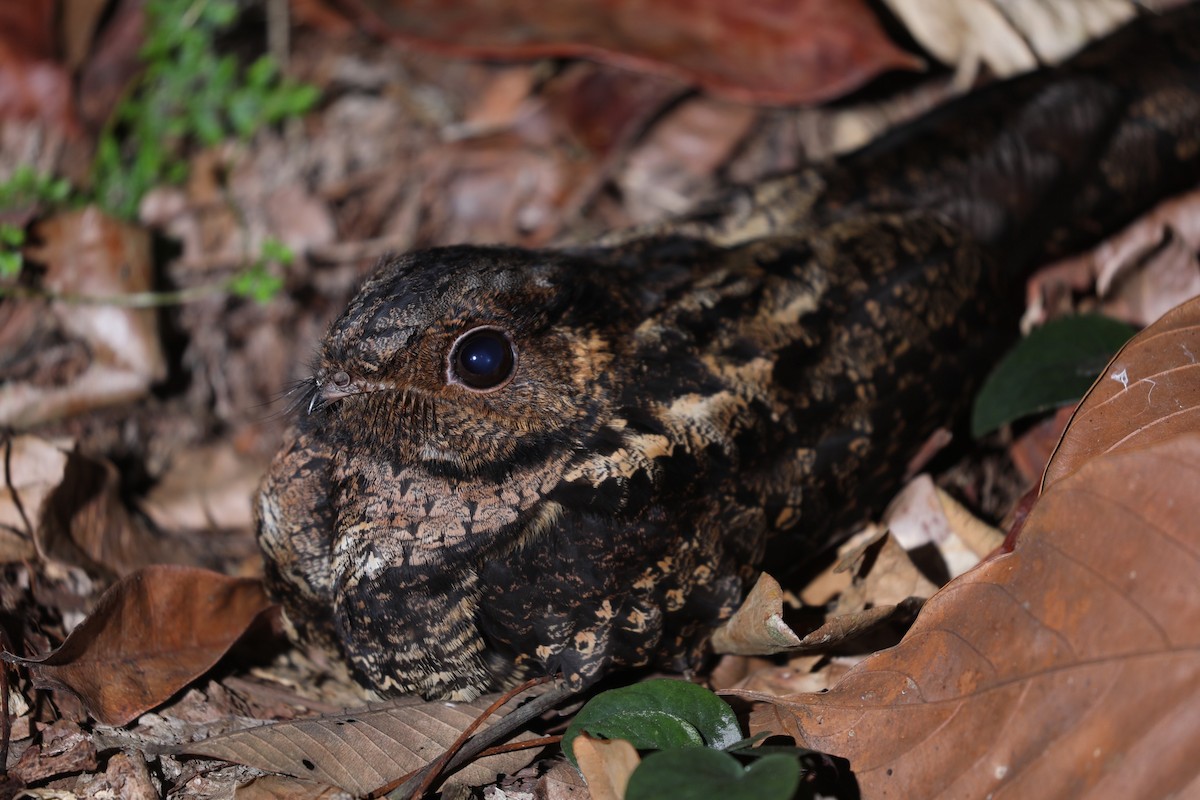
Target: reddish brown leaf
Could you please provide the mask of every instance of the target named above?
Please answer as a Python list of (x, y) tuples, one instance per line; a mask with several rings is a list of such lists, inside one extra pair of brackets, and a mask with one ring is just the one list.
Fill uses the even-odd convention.
[(767, 103), (813, 103), (845, 95), (887, 69), (918, 69), (923, 62), (889, 42), (869, 8), (860, 0), (791, 0), (662, 0), (650, 3), (640, 0), (580, 0), (550, 4), (528, 0), (481, 0), (431, 3), (414, 0), (343, 0), (345, 5), (358, 8), (364, 25), (378, 29), (381, 23), (391, 35), (404, 42), (458, 55), (520, 59), (550, 56), (588, 56), (620, 66), (682, 78), (733, 100)]
[(1200, 307), (1199, 297), (1177, 307), (1129, 341), (1109, 363), (1080, 403), (1046, 469), (1043, 481), (1043, 491), (1077, 470), (1089, 460), (1109, 451), (1145, 446), (1200, 428)]
[(814, 748), (848, 758), (865, 797), (996, 798), (1162, 797), (1195, 792), (1200, 780), (1195, 720), (1200, 712), (1200, 595), (1194, 589), (1200, 551), (1200, 493), (1200, 436), (1190, 434), (1143, 449), (1116, 451), (1091, 461), (1050, 488), (1034, 510), (1013, 552), (989, 561), (951, 583), (931, 599), (903, 643), (863, 661), (827, 693), (769, 700), (752, 717), (752, 731), (783, 731)]
[(146, 568), (122, 580), (103, 595), (89, 617), (74, 630), (60, 648), (43, 658), (27, 659), (5, 654), (5, 660), (28, 664), (32, 680), (38, 688), (66, 689), (78, 695), (93, 718), (110, 725), (123, 725), (162, 702), (212, 667), (269, 604), (259, 580), (231, 577), (201, 569), (160, 565)]
[(77, 122), (72, 111), (72, 95), (70, 78), (56, 59), (56, 44), (54, 40), (55, 4), (50, 2), (0, 2), (0, 121), (12, 118), (37, 118), (64, 127), (69, 133), (77, 130)]

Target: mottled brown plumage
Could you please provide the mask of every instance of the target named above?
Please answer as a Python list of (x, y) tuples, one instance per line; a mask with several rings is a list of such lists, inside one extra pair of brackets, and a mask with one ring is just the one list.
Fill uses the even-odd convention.
[(702, 659), (711, 628), (735, 609), (767, 554), (812, 552), (888, 498), (912, 453), (935, 427), (955, 419), (998, 348), (1011, 337), (1022, 273), (1040, 259), (1077, 250), (1200, 178), (1200, 11), (1193, 6), (1161, 20), (1142, 21), (1061, 68), (994, 86), (839, 162), (764, 183), (701, 215), (660, 228), (617, 235), (595, 246), (555, 252), (456, 246), (386, 260), (333, 326), (320, 351), (309, 407), (264, 482), (256, 505), (269, 582), (299, 635), (343, 655), (368, 686), (460, 699), (530, 672), (560, 672), (575, 685), (587, 684), (611, 668), (656, 665), (685, 670)]

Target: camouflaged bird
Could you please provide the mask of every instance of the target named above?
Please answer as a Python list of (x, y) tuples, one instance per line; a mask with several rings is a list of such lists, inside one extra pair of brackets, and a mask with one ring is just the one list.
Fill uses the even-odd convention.
[(1200, 181), (1200, 9), (1193, 6), (1159, 19), (1144, 19), (1056, 69), (1001, 83), (947, 107), (840, 162), (768, 181), (688, 220), (567, 251), (458, 246), (386, 259), (335, 323), (321, 346), (307, 411), (266, 477), (255, 505), (268, 580), (299, 637), (340, 652), (367, 686), (436, 698), (467, 698), (531, 673), (561, 674), (578, 687), (617, 667), (694, 668), (704, 656), (711, 628), (735, 610), (760, 567), (819, 549), (890, 496), (914, 451), (936, 427), (955, 419), (998, 348), (1012, 338), (1022, 276), (1033, 263), (1078, 250), (1129, 221), (1156, 200)]

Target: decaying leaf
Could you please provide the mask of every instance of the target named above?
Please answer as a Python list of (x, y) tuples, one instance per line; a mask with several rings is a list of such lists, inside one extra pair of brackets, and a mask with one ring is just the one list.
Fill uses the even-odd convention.
[(585, 776), (591, 800), (623, 800), (630, 777), (640, 762), (640, 757), (631, 743), (621, 739), (599, 739), (583, 734), (575, 738), (573, 744), (574, 752), (580, 772)]
[(619, 0), (547, 4), (518, 0), (503, 3), (460, 0), (433, 5), (399, 0), (364, 0), (363, 5), (376, 12), (392, 35), (405, 43), (459, 55), (508, 58), (590, 56), (619, 66), (675, 76), (737, 101), (767, 103), (811, 103), (840, 97), (888, 69), (920, 69), (921, 60), (892, 44), (883, 32), (873, 12), (860, 0), (799, 0), (785, 4), (763, 0), (669, 0), (653, 3)]
[(287, 776), (266, 775), (239, 786), (234, 793), (234, 800), (349, 800), (349, 795), (341, 790), (314, 782)]
[[(141, 397), (153, 383), (166, 375), (166, 364), (160, 347), (154, 309), (127, 308), (105, 303), (81, 305), (58, 300), (48, 304), (56, 323), (56, 334), (80, 342), (86, 349), (83, 370), (69, 370), (67, 380), (61, 379), (56, 364), (20, 369), (20, 364), (7, 363), (8, 369), (36, 372), (25, 379), (0, 383), (0, 422), (22, 430), (45, 421)], [(37, 234), (44, 245), (28, 248), (30, 258), (46, 265), (43, 287), (56, 295), (119, 298), (152, 289), (153, 274), (149, 235), (146, 230), (112, 219), (94, 207), (64, 213), (39, 223)], [(40, 354), (36, 337), (21, 342), (21, 330), (4, 330), (14, 347), (29, 351), (8, 354), (7, 362), (35, 362)], [(25, 321), (29, 331), (46, 322), (35, 315)]]
[[(883, 522), (890, 534), (906, 552), (927, 546), (935, 546), (948, 571), (947, 577), (956, 577), (975, 565), (981, 559), (1003, 544), (1004, 534), (979, 519), (950, 495), (935, 484), (929, 475), (921, 475), (908, 483), (889, 505), (884, 515)], [(927, 596), (919, 586), (905, 587), (903, 596)]]
[(1136, 12), (1135, 5), (1127, 0), (1076, 0), (1066, 3), (1055, 0), (887, 0), (887, 5), (899, 16), (915, 39), (941, 61), (958, 68), (961, 86), (967, 88), (981, 65), (988, 67), (996, 76), (1004, 77), (1033, 69), (1041, 63), (1057, 63), (1091, 40), (1098, 38), (1131, 18)]
[(95, 609), (52, 654), (39, 658), (21, 658), (5, 653), (4, 660), (26, 664), (35, 687), (67, 690), (77, 695), (94, 718), (106, 724), (121, 726), (162, 702), (213, 666), (269, 604), (259, 580), (231, 577), (201, 569), (160, 565), (145, 568), (119, 582), (102, 595)]
[(61, 480), (68, 454), (56, 444), (34, 436), (15, 436), (6, 440), (0, 448), (0, 474), (4, 475), (0, 489), (0, 564), (26, 560), (35, 556), (34, 533), (44, 502)]
[(1043, 491), (1074, 472), (1090, 460), (1106, 452), (1145, 446), (1200, 428), (1200, 301), (1199, 297), (1177, 307), (1130, 340), (1112, 359), (1080, 403), (1046, 469), (1042, 485)]
[(1200, 594), (1194, 592), (1200, 537), (1195, 521), (1200, 514), (1200, 435), (1189, 434), (1134, 450), (1117, 450), (1091, 460), (1046, 489), (1013, 550), (956, 579), (930, 600), (902, 644), (864, 660), (827, 693), (779, 699), (758, 696), (766, 703), (752, 717), (751, 731), (787, 732), (805, 746), (848, 758), (865, 797), (1163, 797), (1194, 792), (1200, 781), (1195, 720), (1200, 710)]
[(803, 653), (826, 652), (897, 618), (909, 618), (920, 605), (920, 601), (903, 598), (892, 604), (862, 607), (832, 616), (819, 627), (801, 638), (783, 621), (783, 593), (776, 580), (764, 573), (735, 615), (713, 634), (713, 650), (718, 654), (763, 655), (778, 653)]
[(73, 94), (70, 77), (56, 58), (57, 43), (55, 37), (56, 5), (48, 3), (0, 3), (0, 120), (38, 118), (72, 132), (78, 132), (78, 123), (72, 108)]
[[(340, 714), (259, 726), (179, 746), (178, 752), (221, 759), (338, 787), (360, 797), (392, 783), (438, 758), (494, 699), (495, 695), (482, 697), (470, 703), (428, 702), (409, 696), (389, 704)], [(446, 782), (476, 786), (493, 781), (497, 774), (514, 772), (530, 762), (540, 750), (531, 749), (482, 758), (449, 777)], [(515, 738), (520, 741), (532, 738), (528, 733)]]
[(764, 655), (786, 651), (800, 645), (800, 639), (783, 620), (783, 592), (778, 582), (764, 572), (735, 614), (715, 631), (712, 638), (712, 647), (716, 654)]

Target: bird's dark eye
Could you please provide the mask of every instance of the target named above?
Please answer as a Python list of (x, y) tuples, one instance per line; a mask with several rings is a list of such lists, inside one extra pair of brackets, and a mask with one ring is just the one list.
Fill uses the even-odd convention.
[(515, 349), (510, 339), (504, 332), (494, 328), (477, 328), (462, 335), (452, 349), (450, 359), (450, 373), (452, 379), (472, 389), (479, 390), (491, 390), (501, 387), (512, 376), (515, 365)]

